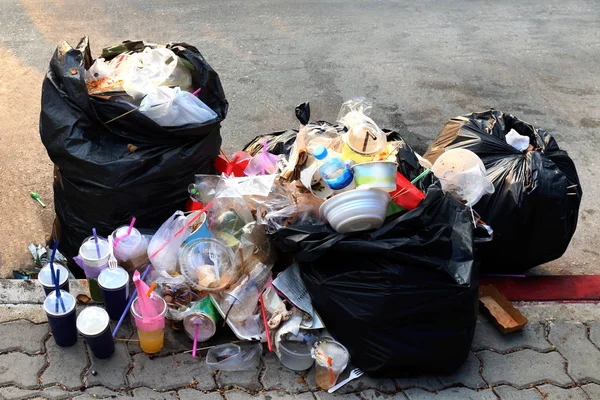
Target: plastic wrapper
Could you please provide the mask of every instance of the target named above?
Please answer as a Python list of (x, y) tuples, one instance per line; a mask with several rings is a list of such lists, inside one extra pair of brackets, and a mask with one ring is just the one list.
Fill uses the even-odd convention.
[(241, 194), (234, 189), (227, 188), (222, 190), (218, 186), (217, 193), (211, 211), (212, 217), (210, 229), (214, 237), (218, 238), (228, 245), (235, 252), (239, 246), (244, 227), (249, 223), (254, 222), (254, 218), (248, 205)]
[(206, 364), (211, 371), (240, 371), (252, 369), (258, 366), (262, 352), (262, 345), (259, 343), (250, 343), (236, 344), (230, 343), (212, 347), (208, 352), (206, 358)]
[(350, 129), (357, 125), (367, 123), (377, 126), (373, 120), (369, 116), (372, 108), (372, 104), (363, 98), (359, 97), (350, 100), (343, 103), (341, 107), (336, 121)]
[(158, 124), (162, 126), (169, 127), (181, 126), (191, 124), (199, 124), (207, 122), (217, 118), (217, 114), (193, 94), (182, 90), (178, 87), (174, 88), (164, 87), (151, 88), (148, 93), (143, 99), (140, 106), (139, 111)]
[(221, 294), (220, 306), (225, 312), (228, 319), (236, 323), (241, 323), (247, 320), (254, 315), (256, 315), (256, 310), (258, 306), (258, 300), (264, 286), (271, 274), (271, 267), (257, 262), (247, 268), (251, 269), (243, 277), (230, 288)]
[[(96, 96), (89, 96), (83, 76), (93, 62), (86, 37), (75, 49), (61, 41), (52, 59), (43, 83), (40, 122), (40, 136), (50, 158), (55, 165), (54, 202), (56, 216), (51, 239), (59, 241), (60, 251), (68, 258), (75, 256), (82, 241), (95, 226), (99, 235), (108, 236), (116, 227), (128, 224), (133, 215), (137, 217), (136, 229), (154, 231), (178, 209), (183, 209), (188, 198), (187, 187), (194, 179), (194, 174), (214, 174), (214, 164), (221, 144), (220, 125), (227, 113), (228, 105), (218, 75), (195, 47), (180, 43), (168, 44), (168, 48), (190, 66), (195, 87), (202, 87), (198, 97), (218, 115), (217, 119), (201, 124), (170, 128), (161, 126), (134, 109), (133, 105)], [(125, 52), (142, 50), (146, 45), (142, 42), (128, 42), (105, 51), (102, 57), (108, 61)]]
[(263, 144), (263, 149), (250, 160), (244, 172), (248, 176), (264, 175), (275, 174), (278, 170), (278, 166), (279, 156), (269, 153), (267, 149), (267, 143), (266, 139)]
[(282, 209), (270, 212), (261, 217), (259, 223), (264, 225), (267, 233), (272, 234), (283, 228), (291, 226), (306, 226), (323, 223), (323, 221), (320, 217), (319, 212), (319, 208), (313, 204), (295, 204)]
[(456, 370), (468, 356), (477, 318), (478, 274), (474, 256), (474, 237), (471, 213), (466, 207), (436, 186), (431, 186), (424, 201), (416, 209), (388, 219), (382, 227), (376, 231), (339, 234), (326, 224), (285, 228), (272, 235), (273, 242), (282, 253), (293, 255), (300, 265), (300, 273), (316, 310), (333, 337), (347, 347), (351, 355), (353, 364), (372, 376), (398, 376), (423, 372), (448, 372)]
[[(556, 259), (564, 254), (576, 229), (582, 191), (576, 167), (566, 151), (560, 149), (554, 137), (549, 133), (508, 114), (492, 110), (451, 119), (444, 127), (424, 157), (432, 163), (448, 148), (462, 148), (470, 150), (479, 156), (495, 189), (494, 193), (484, 196), (474, 207), (484, 221), (494, 229), (494, 240), (477, 246), (482, 263), (482, 270), (506, 273), (519, 272)], [(506, 135), (512, 130), (529, 138), (531, 151), (519, 151), (506, 142)]]
[(194, 183), (188, 186), (188, 191), (191, 196), (197, 201), (206, 204), (213, 200), (217, 192), (216, 189), (221, 180), (221, 177), (217, 175), (211, 175), (199, 174), (195, 176)]

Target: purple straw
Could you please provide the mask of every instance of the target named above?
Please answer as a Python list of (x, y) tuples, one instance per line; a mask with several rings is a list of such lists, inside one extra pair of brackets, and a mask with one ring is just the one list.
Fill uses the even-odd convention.
[(101, 253), (100, 251), (98, 239), (97, 235), (96, 228), (92, 228), (92, 231), (96, 247), (98, 259), (102, 258), (101, 257)]
[[(128, 312), (131, 307), (133, 301), (137, 295), (137, 288), (135, 288), (124, 311), (123, 312), (112, 334), (113, 338), (115, 338)], [(144, 280), (147, 275), (149, 272), (152, 266), (153, 265), (149, 264), (141, 276), (141, 280)]]

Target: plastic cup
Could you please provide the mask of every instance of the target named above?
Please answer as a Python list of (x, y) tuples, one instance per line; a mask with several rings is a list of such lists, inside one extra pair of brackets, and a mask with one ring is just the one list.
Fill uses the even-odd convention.
[(350, 358), (348, 351), (342, 344), (332, 339), (324, 339), (315, 343), (312, 351), (312, 355), (315, 360), (315, 380), (318, 387), (324, 390), (328, 390), (335, 385), (340, 374), (345, 370)]
[(280, 360), (283, 365), (288, 368), (295, 371), (303, 371), (308, 369), (313, 365), (314, 361), (311, 355), (311, 346), (301, 341), (282, 340), (279, 344)]
[(196, 327), (198, 327), (198, 332), (197, 342), (204, 342), (213, 337), (216, 332), (217, 323), (219, 319), (219, 315), (216, 310), (209, 296), (205, 296), (193, 305), (184, 319), (183, 323), (185, 332), (193, 340)]
[(129, 275), (125, 269), (118, 267), (119, 268), (112, 269), (108, 268), (103, 270), (98, 277), (98, 283), (101, 290), (104, 301), (105, 308), (111, 320), (119, 320), (121, 316), (127, 307), (127, 301), (129, 293)]
[(425, 198), (425, 194), (417, 188), (401, 174), (397, 171), (396, 176), (396, 190), (390, 194), (393, 201), (400, 206), (407, 210), (414, 210), (421, 202)]
[(126, 236), (129, 226), (121, 226), (112, 233), (113, 239), (116, 243), (116, 238), (123, 237), (118, 242), (114, 250), (114, 254), (120, 265), (127, 263), (131, 265), (135, 268), (147, 263), (147, 253), (148, 241), (136, 228), (132, 228), (130, 235)]
[(167, 305), (163, 298), (152, 292), (150, 299), (159, 315), (150, 318), (141, 316), (139, 301), (139, 296), (146, 295), (145, 293), (139, 293), (132, 303), (131, 310), (138, 332), (138, 336), (141, 349), (146, 353), (151, 354), (157, 353), (162, 349), (164, 341), (165, 314), (167, 310)]
[[(53, 337), (57, 345), (61, 347), (68, 347), (74, 345), (77, 341), (76, 312), (76, 300), (70, 293), (60, 290), (60, 297), (62, 300), (62, 304), (56, 296), (56, 291), (51, 292), (46, 298), (43, 305)], [(64, 304), (64, 311), (61, 305)]]
[(90, 293), (93, 300), (97, 302), (103, 302), (102, 293), (98, 285), (97, 279), (96, 279), (102, 270), (107, 267), (110, 254), (108, 241), (103, 238), (98, 238), (98, 246), (100, 249), (100, 258), (98, 258), (95, 240), (93, 237), (88, 237), (83, 242), (79, 250), (79, 255), (86, 266), (85, 271), (88, 281)]
[[(42, 286), (46, 296), (48, 296), (51, 292), (55, 290), (55, 286), (53, 282), (50, 264), (48, 263), (42, 268), (38, 274), (38, 280)], [(59, 285), (61, 290), (69, 292), (69, 270), (65, 267), (58, 263), (54, 263), (54, 267), (55, 273), (60, 269), (60, 280)]]
[(96, 358), (102, 359), (110, 357), (114, 353), (115, 347), (109, 323), (109, 314), (103, 309), (96, 306), (91, 306), (82, 310), (76, 321), (77, 330), (85, 339), (92, 352)]

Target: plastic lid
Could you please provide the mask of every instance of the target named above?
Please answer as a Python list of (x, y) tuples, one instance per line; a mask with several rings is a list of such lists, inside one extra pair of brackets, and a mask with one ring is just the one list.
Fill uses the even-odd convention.
[(314, 157), (319, 160), (322, 160), (326, 158), (328, 154), (327, 148), (326, 147), (322, 145), (319, 145), (314, 148), (313, 153)]
[(126, 270), (120, 267), (113, 269), (107, 268), (102, 270), (98, 277), (98, 282), (101, 287), (105, 289), (114, 290), (121, 288), (129, 282), (129, 276)]
[(96, 306), (89, 306), (82, 310), (79, 315), (76, 322), (77, 329), (83, 336), (95, 336), (101, 334), (105, 330), (109, 323), (109, 315), (104, 309)]
[(127, 247), (135, 247), (141, 242), (143, 238), (140, 232), (135, 228), (133, 228), (129, 236), (126, 236), (130, 226), (122, 226), (113, 232), (113, 237), (115, 240), (120, 237), (124, 238), (120, 239), (116, 247), (118, 248), (122, 246)]
[(351, 128), (345, 137), (346, 142), (351, 149), (357, 153), (362, 154), (373, 154), (382, 151), (386, 145), (386, 135), (375, 125), (367, 122), (367, 123), (358, 124)]
[[(43, 305), (45, 312), (50, 315), (55, 316), (61, 316), (65, 315), (69, 313), (75, 308), (76, 302), (75, 298), (69, 293), (63, 290), (60, 291), (62, 303), (58, 300), (56, 296), (56, 291), (52, 291), (46, 298)], [(62, 304), (63, 303), (65, 307), (63, 312)], [(58, 302), (58, 312), (56, 307)]]
[(237, 276), (237, 271), (240, 268), (235, 264), (232, 250), (219, 240), (211, 238), (201, 238), (190, 241), (182, 248), (179, 258), (179, 263), (182, 275), (197, 289), (209, 291), (219, 290), (229, 285)]
[(100, 250), (101, 257), (98, 258), (96, 246), (95, 241), (93, 237), (89, 237), (81, 244), (79, 251), (79, 255), (85, 260), (101, 260), (109, 257), (109, 245), (107, 240), (103, 238), (98, 238), (98, 246)]
[[(49, 287), (54, 287), (50, 265), (48, 262), (38, 273), (38, 279), (40, 283), (44, 286)], [(60, 279), (59, 286), (63, 284), (69, 277), (69, 272), (67, 268), (58, 263), (54, 263), (54, 267), (55, 271), (60, 270)]]
[(334, 340), (328, 339), (323, 339), (315, 343), (312, 349), (312, 356), (320, 365), (327, 366), (326, 360), (331, 356), (332, 362), (332, 367), (337, 370), (344, 369), (348, 362), (350, 357), (346, 348), (340, 343)]

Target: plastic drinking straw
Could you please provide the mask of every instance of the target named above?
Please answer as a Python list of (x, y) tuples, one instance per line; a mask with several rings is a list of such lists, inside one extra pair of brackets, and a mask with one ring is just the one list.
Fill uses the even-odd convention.
[(199, 325), (197, 324), (195, 324), (194, 332), (194, 336), (192, 354), (192, 358), (196, 358), (197, 349), (197, 345), (199, 332)]
[(424, 170), (424, 171), (411, 181), (411, 184), (414, 184), (431, 172), (429, 168), (428, 168)]
[[(135, 288), (124, 311), (123, 312), (113, 332), (113, 338), (115, 338), (131, 306), (133, 301), (135, 298), (137, 294), (137, 288)], [(141, 277), (142, 280), (145, 279), (150, 270), (152, 266), (150, 263), (146, 268)]]
[(150, 287), (148, 291), (147, 292), (147, 297), (150, 297), (156, 286), (157, 285), (156, 282), (153, 282)]
[(60, 280), (60, 269), (56, 271), (55, 283), (55, 287), (57, 299), (56, 306), (56, 311), (54, 312), (58, 313), (58, 303), (60, 302), (63, 312), (67, 312), (65, 307), (64, 302), (60, 294), (60, 288), (59, 284)]
[(200, 87), (197, 89), (192, 93), (194, 96), (198, 95), (201, 91), (201, 87)]
[(119, 242), (120, 241), (125, 238), (129, 236), (131, 234), (136, 218), (134, 217), (133, 216), (127, 232), (125, 235), (119, 236), (118, 239), (117, 237), (113, 243), (113, 247), (116, 248)]
[(50, 257), (50, 261), (51, 277), (53, 281), (52, 283), (56, 286), (56, 282), (54, 282), (56, 275), (56, 274), (53, 263), (55, 258), (55, 256), (58, 244), (58, 241), (55, 240), (52, 252)]
[(97, 235), (96, 228), (92, 228), (92, 231), (96, 247), (98, 259), (102, 258), (101, 257), (101, 253), (100, 251), (98, 239)]
[(327, 359), (327, 363), (329, 367), (330, 375), (330, 379), (332, 384), (333, 384), (335, 380), (335, 375), (332, 366), (332, 357), (328, 357)]
[(259, 301), (261, 309), (261, 312), (266, 333), (268, 348), (269, 352), (272, 352), (272, 345), (268, 323), (266, 311), (264, 304), (263, 294), (261, 293), (259, 297)]
[[(142, 319), (150, 319), (155, 317), (159, 314), (155, 307), (152, 303), (150, 296), (147, 295), (149, 287), (144, 281), (140, 279), (139, 271), (135, 271), (133, 277), (133, 281), (138, 293), (142, 292), (142, 295), (138, 295), (137, 299), (139, 306), (139, 311), (141, 315)], [(150, 291), (150, 295), (152, 294)]]

